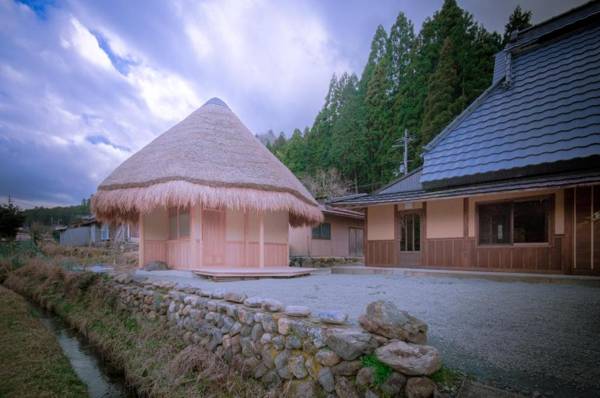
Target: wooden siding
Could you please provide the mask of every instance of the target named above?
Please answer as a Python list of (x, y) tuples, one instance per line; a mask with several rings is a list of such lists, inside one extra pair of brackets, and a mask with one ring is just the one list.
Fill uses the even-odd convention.
[(189, 239), (181, 239), (179, 240), (170, 240), (166, 242), (167, 252), (167, 263), (172, 267), (180, 269), (187, 269), (191, 268), (192, 262), (191, 257), (191, 245)]
[[(600, 212), (600, 185), (564, 189), (564, 233), (554, 234), (554, 211), (550, 212), (549, 243), (543, 244), (520, 244), (501, 246), (481, 246), (477, 244), (476, 237), (469, 237), (469, 204), (466, 198), (463, 207), (464, 225), (463, 237), (449, 238), (422, 239), (420, 265), (417, 257), (412, 265), (400, 258), (399, 243), (399, 228), (395, 227), (395, 240), (365, 240), (365, 263), (370, 266), (394, 267), (399, 266), (417, 266), (463, 270), (477, 270), (490, 271), (591, 274), (600, 274), (600, 220), (594, 220), (594, 213)], [(425, 207), (422, 223), (424, 238), (427, 212)]]
[(143, 263), (146, 264), (150, 262), (157, 261), (167, 262), (167, 246), (166, 241), (162, 240), (145, 240), (143, 247), (144, 254), (143, 259)]

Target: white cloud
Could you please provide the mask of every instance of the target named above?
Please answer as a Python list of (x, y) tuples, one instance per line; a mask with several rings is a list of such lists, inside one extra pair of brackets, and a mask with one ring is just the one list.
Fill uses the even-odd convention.
[(211, 0), (200, 3), (186, 3), (177, 8), (181, 13), (187, 38), (195, 52), (198, 63), (211, 74), (220, 76), (221, 91), (228, 82), (234, 87), (250, 95), (258, 94), (266, 97), (275, 104), (282, 103), (288, 104), (305, 100), (324, 90), (333, 72), (347, 69), (348, 65), (336, 56), (335, 46), (323, 22), (315, 12), (299, 3), (254, 1)]
[(74, 47), (74, 48), (84, 59), (97, 66), (108, 71), (116, 71), (113, 66), (110, 59), (107, 54), (103, 51), (94, 35), (74, 17), (70, 19), (72, 30), (71, 28), (70, 37), (61, 39), (61, 44), (66, 48)]
[(134, 66), (128, 75), (127, 80), (136, 88), (150, 110), (157, 117), (167, 120), (178, 121), (189, 113), (199, 105), (199, 100), (188, 82), (176, 75), (158, 70), (147, 66)]

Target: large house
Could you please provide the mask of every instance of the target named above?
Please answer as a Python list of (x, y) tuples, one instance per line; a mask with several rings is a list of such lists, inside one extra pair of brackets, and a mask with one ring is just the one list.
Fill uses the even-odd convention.
[(365, 261), (368, 266), (396, 266), (578, 274), (600, 274), (600, 2), (593, 2), (522, 31), (496, 56), (492, 85), (425, 147), (423, 166), (373, 194), (337, 201), (336, 206), (366, 209)]
[(102, 182), (92, 200), (92, 207), (97, 219), (113, 222), (132, 221), (139, 223), (139, 266), (154, 261), (163, 261), (173, 268), (198, 270), (210, 275), (214, 270), (226, 270), (233, 274), (252, 269), (283, 268), (289, 273), (288, 226), (317, 225), (324, 219), (315, 199), (287, 168), (257, 140), (223, 101), (214, 98), (129, 158)]

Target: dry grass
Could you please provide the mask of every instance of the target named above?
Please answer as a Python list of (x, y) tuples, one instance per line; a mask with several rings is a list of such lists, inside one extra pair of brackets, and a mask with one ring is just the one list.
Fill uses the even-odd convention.
[(52, 310), (85, 335), (115, 368), (123, 370), (127, 381), (141, 394), (153, 397), (248, 397), (281, 396), (278, 391), (267, 391), (256, 381), (245, 379), (230, 369), (221, 359), (197, 346), (186, 346), (182, 339), (161, 322), (134, 317), (126, 310), (120, 307), (118, 299), (106, 287), (106, 281), (97, 274), (66, 272), (58, 266), (31, 263), (9, 274), (5, 284), (13, 289), (33, 298), (47, 308)]
[(12, 291), (0, 286), (0, 397), (86, 397), (86, 387), (77, 377), (63, 353), (54, 335), (34, 315), (24, 299)]

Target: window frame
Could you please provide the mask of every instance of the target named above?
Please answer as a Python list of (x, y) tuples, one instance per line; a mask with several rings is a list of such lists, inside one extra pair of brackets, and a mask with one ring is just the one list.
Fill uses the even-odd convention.
[[(322, 222), (324, 223), (320, 223), (317, 227), (313, 227), (311, 230), (311, 239), (318, 240), (331, 240), (331, 223), (329, 222)], [(325, 224), (329, 226), (329, 232), (327, 236), (324, 236), (322, 232), (322, 228)], [(319, 231), (318, 236), (315, 236), (315, 233), (314, 233), (317, 228)]]
[[(167, 218), (168, 236), (168, 240), (172, 241), (179, 240), (189, 240), (191, 233), (191, 224), (192, 220), (191, 213), (191, 208), (171, 207), (167, 209)], [(180, 220), (180, 210), (182, 214), (183, 213), (188, 213), (188, 220), (189, 224), (188, 227), (188, 231), (189, 231), (187, 236), (181, 236), (180, 231), (181, 233)], [(171, 228), (170, 221), (171, 223), (172, 212), (176, 213), (175, 214), (176, 228), (176, 237), (171, 237)]]
[[(552, 247), (554, 239), (554, 227), (555, 205), (555, 194), (549, 194), (545, 195), (538, 195), (534, 196), (510, 198), (498, 200), (476, 201), (475, 204), (475, 243), (477, 248), (496, 248), (519, 247)], [(548, 200), (547, 219), (547, 240), (544, 242), (514, 242), (514, 203), (536, 201), (541, 201)], [(509, 222), (510, 228), (510, 242), (494, 244), (486, 243), (484, 244), (480, 243), (480, 205), (506, 204), (510, 203), (510, 218)]]
[[(398, 246), (400, 253), (420, 253), (423, 249), (422, 250), (423, 242), (423, 226), (424, 220), (423, 213), (418, 211), (397, 211), (397, 219), (395, 223), (397, 226)], [(403, 242), (402, 237), (404, 236), (403, 232), (403, 228), (401, 220), (402, 217), (411, 217), (412, 221), (411, 225), (412, 235), (412, 250), (403, 250), (402, 245)], [(418, 234), (414, 233), (416, 232), (415, 224), (416, 226), (415, 220), (418, 220), (419, 226), (418, 230)], [(419, 250), (414, 250), (418, 239), (419, 246)], [(409, 241), (405, 240), (406, 245), (407, 249)]]
[(109, 241), (110, 239), (110, 225), (106, 223), (102, 223), (100, 230), (100, 240), (103, 241)]

